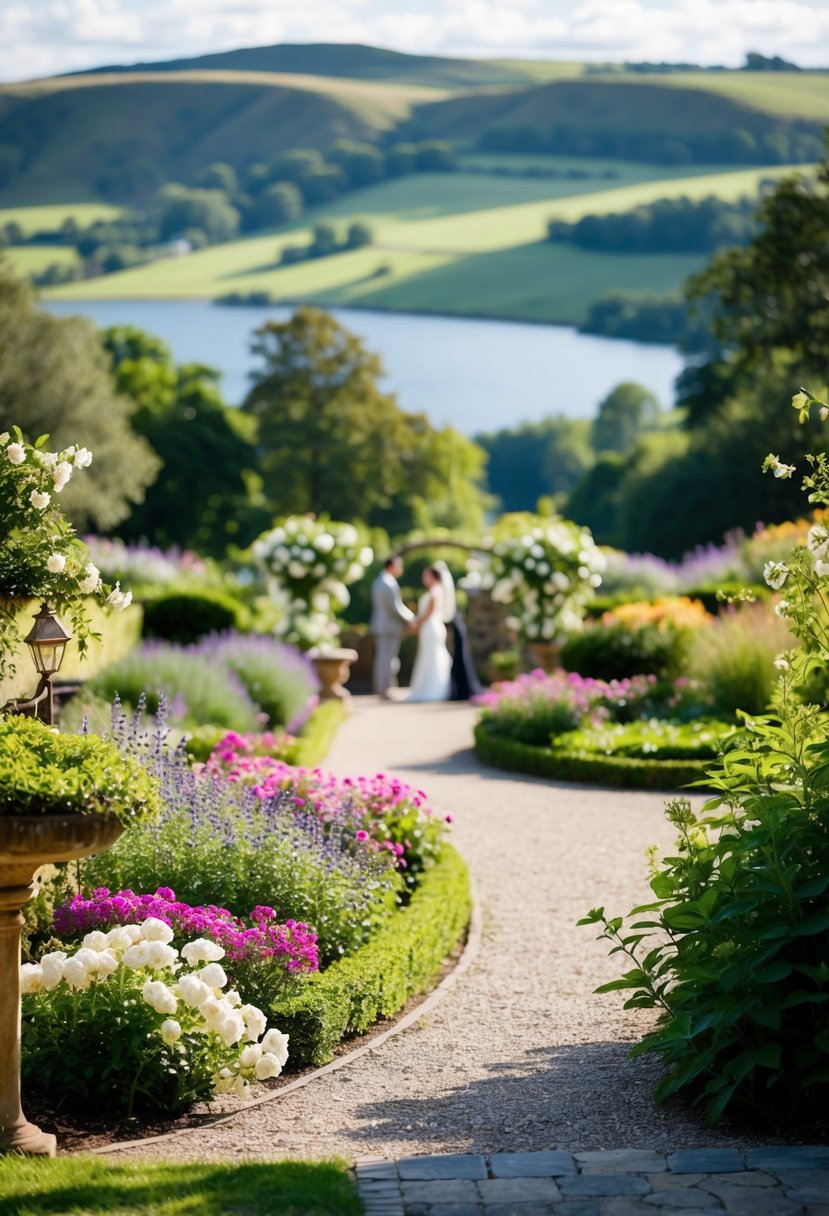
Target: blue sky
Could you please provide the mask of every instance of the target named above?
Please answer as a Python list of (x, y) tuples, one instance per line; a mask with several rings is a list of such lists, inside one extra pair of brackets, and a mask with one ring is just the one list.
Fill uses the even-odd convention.
[(365, 42), (410, 52), (455, 55), (542, 57), (587, 60), (649, 59), (739, 65), (748, 49), (785, 55), (804, 65), (829, 66), (829, 5), (826, 0), (448, 0), (306, 0), (305, 5), (292, 0), (0, 0), (0, 80), (23, 79), (107, 63), (166, 58), (275, 42)]

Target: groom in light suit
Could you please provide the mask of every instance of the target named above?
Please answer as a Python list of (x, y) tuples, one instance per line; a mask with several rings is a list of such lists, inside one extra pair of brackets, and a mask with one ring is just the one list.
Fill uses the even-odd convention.
[(399, 667), (399, 651), (403, 637), (414, 615), (402, 602), (398, 580), (403, 571), (402, 559), (397, 555), (393, 555), (386, 561), (383, 569), (377, 576), (372, 585), (372, 613), (370, 629), (374, 639), (373, 685), (375, 693), (385, 699), (390, 699), (390, 687), (396, 686)]

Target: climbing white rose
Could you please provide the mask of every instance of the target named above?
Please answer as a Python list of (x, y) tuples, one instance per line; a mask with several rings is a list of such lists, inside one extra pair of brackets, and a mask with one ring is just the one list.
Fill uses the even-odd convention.
[(198, 972), (198, 976), (202, 982), (212, 988), (223, 988), (227, 983), (227, 976), (223, 968), (216, 962), (212, 962)]
[(6, 454), (10, 462), (15, 465), (21, 465), (25, 460), (25, 450), (22, 444), (16, 442), (8, 445), (6, 450)]
[(177, 985), (179, 994), (191, 1008), (199, 1008), (212, 997), (211, 989), (196, 974), (188, 973), (180, 978)]
[(100, 572), (92, 562), (86, 564), (85, 569), (85, 576), (79, 583), (79, 589), (82, 594), (94, 594), (100, 588), (101, 582), (101, 577)]
[(20, 967), (20, 990), (22, 994), (36, 993), (42, 991), (44, 987), (44, 978), (42, 968), (39, 964), (25, 963)]
[(52, 472), (53, 482), (54, 488), (56, 493), (60, 493), (72, 477), (73, 466), (67, 461), (60, 461), (54, 468)]
[(149, 965), (150, 957), (150, 943), (142, 940), (127, 948), (122, 957), (122, 961), (125, 966), (137, 968), (145, 967)]
[(276, 1057), (281, 1067), (284, 1067), (288, 1059), (289, 1036), (275, 1028), (271, 1028), (263, 1037), (260, 1045), (263, 1051)]
[(51, 500), (51, 496), (46, 492), (34, 490), (30, 494), (30, 502), (36, 509), (41, 510), (45, 509), (49, 504)]
[(47, 560), (47, 569), (50, 573), (59, 574), (64, 571), (66, 564), (66, 559), (64, 555), (57, 553), (52, 553)]
[(56, 951), (41, 956), (40, 965), (43, 977), (44, 989), (50, 990), (56, 987), (63, 979), (63, 968), (68, 955), (63, 951)]
[(249, 1004), (241, 1007), (239, 1012), (244, 1022), (247, 1037), (252, 1040), (257, 1040), (265, 1032), (267, 1024), (267, 1020), (263, 1012), (258, 1008)]
[(181, 1038), (182, 1031), (180, 1023), (174, 1019), (167, 1018), (159, 1028), (159, 1032), (164, 1040), (168, 1045), (172, 1045)]

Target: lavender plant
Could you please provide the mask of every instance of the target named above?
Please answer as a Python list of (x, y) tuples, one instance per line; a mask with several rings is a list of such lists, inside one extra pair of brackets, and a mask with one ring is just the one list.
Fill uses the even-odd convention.
[(402, 881), (386, 860), (358, 842), (344, 849), (340, 840), (327, 834), (317, 815), (299, 814), (291, 791), (279, 791), (266, 798), (258, 797), (248, 786), (191, 768), (182, 745), (172, 746), (167, 733), (163, 698), (152, 730), (145, 730), (141, 704), (130, 718), (117, 703), (113, 711), (112, 737), (122, 754), (137, 758), (160, 783), (164, 812), (149, 828), (142, 826), (124, 836), (109, 852), (79, 863), (80, 883), (86, 891), (101, 887), (147, 892), (170, 886), (186, 904), (218, 905), (241, 917), (258, 904), (270, 906), (278, 920), (300, 920), (316, 930), (322, 963), (358, 948), (394, 906)]

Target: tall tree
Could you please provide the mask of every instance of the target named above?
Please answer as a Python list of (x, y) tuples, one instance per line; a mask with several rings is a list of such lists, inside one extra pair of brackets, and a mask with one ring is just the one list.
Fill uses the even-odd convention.
[[(274, 514), (304, 512), (327, 513), (342, 519), (361, 518), (398, 536), (416, 526), (475, 526), (487, 502), (480, 485), (484, 456), (475, 445), (449, 428), (437, 433), (423, 415), (410, 415), (399, 408), (394, 397), (379, 388), (384, 369), (377, 356), (367, 351), (361, 340), (324, 311), (301, 306), (287, 322), (268, 322), (254, 334), (253, 352), (263, 361), (242, 409), (257, 427), (258, 467), (263, 477), (265, 497)], [(454, 486), (451, 503), (446, 487)]]
[(126, 325), (105, 330), (105, 342), (113, 357), (113, 373), (119, 391), (137, 403), (134, 425), (156, 451), (162, 463), (160, 475), (144, 501), (118, 529), (123, 539), (147, 538), (162, 546), (177, 545), (195, 549), (210, 556), (223, 557), (230, 542), (246, 546), (270, 519), (259, 499), (259, 480), (255, 472), (255, 453), (244, 417), (224, 404), (218, 385), (218, 373), (202, 364), (175, 365), (170, 349), (158, 339)]
[(660, 403), (654, 394), (637, 382), (626, 381), (619, 384), (600, 403), (597, 416), (593, 424), (591, 435), (592, 446), (597, 453), (615, 452), (625, 453), (631, 450), (645, 431), (652, 429), (658, 421), (661, 410)]
[(71, 480), (61, 495), (62, 506), (78, 529), (107, 531), (125, 519), (134, 505), (141, 502), (160, 465), (148, 442), (133, 431), (132, 420), (136, 404), (116, 389), (110, 375), (110, 357), (93, 325), (79, 317), (59, 319), (37, 309), (31, 291), (0, 258), (0, 432), (16, 422), (31, 440), (46, 432), (54, 449), (78, 442), (93, 451), (93, 463), (84, 477)]

